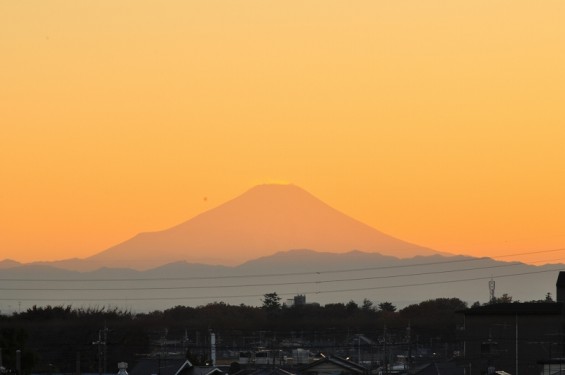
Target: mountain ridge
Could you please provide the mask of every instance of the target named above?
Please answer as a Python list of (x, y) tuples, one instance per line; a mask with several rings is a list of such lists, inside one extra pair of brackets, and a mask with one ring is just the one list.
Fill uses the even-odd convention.
[(236, 265), (258, 257), (293, 249), (305, 248), (317, 251), (341, 253), (356, 249), (401, 257), (440, 254), (434, 250), (404, 241), (383, 233), (333, 208), (306, 191), (294, 185), (266, 185), (255, 186), (242, 194), (220, 205), (168, 229), (154, 232), (145, 232), (86, 259), (90, 263), (101, 265), (124, 264), (137, 269), (147, 269), (156, 265), (179, 260), (209, 264)]
[(102, 268), (96, 271), (82, 272), (66, 270), (45, 265), (23, 265), (3, 270), (0, 294), (0, 311), (6, 311), (8, 306), (20, 301), (23, 309), (35, 305), (49, 305), (70, 304), (80, 306), (115, 306), (129, 310), (146, 311), (171, 307), (181, 304), (193, 306), (217, 302), (254, 305), (260, 305), (262, 296), (266, 293), (276, 292), (284, 300), (298, 294), (306, 295), (309, 302), (317, 302), (321, 304), (346, 302), (353, 300), (359, 303), (365, 298), (378, 302), (389, 301), (400, 307), (434, 298), (455, 297), (471, 303), (478, 301), (486, 302), (489, 298), (488, 281), (492, 278), (496, 279), (497, 296), (507, 293), (517, 300), (543, 299), (548, 291), (554, 294), (555, 282), (563, 264), (539, 266), (474, 257), (433, 255), (402, 259), (369, 252), (353, 251), (343, 254), (317, 252), (306, 250), (292, 250), (253, 260), (237, 266), (226, 266), (195, 264), (180, 261), (143, 271), (124, 268)]
[[(37, 265), (50, 265), (64, 269), (80, 271), (93, 271), (103, 267), (121, 267), (144, 270), (178, 261), (211, 265), (233, 266), (277, 253), (299, 249), (308, 249), (312, 251), (343, 254), (355, 250), (403, 258), (421, 255), (447, 254), (395, 238), (340, 212), (296, 185), (265, 184), (256, 186), (230, 200), (167, 229), (151, 232), (142, 232), (99, 253), (83, 259), (73, 258), (56, 261), (31, 262)], [(18, 266), (18, 262), (7, 260), (0, 262), (0, 269)]]

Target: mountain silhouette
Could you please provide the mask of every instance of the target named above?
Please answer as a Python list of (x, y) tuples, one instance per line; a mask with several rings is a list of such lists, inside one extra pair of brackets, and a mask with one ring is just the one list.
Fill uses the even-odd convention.
[(128, 240), (91, 257), (85, 259), (91, 270), (101, 266), (114, 267), (127, 267), (142, 270), (181, 260), (196, 263), (234, 265), (253, 259), (292, 249), (306, 249), (334, 253), (340, 253), (356, 250), (379, 253), (400, 258), (438, 254), (437, 251), (400, 240), (383, 233), (334, 209), (304, 190), (294, 185), (279, 185), (267, 184), (254, 187), (243, 194), (172, 228), (156, 232), (141, 233)]
[(225, 266), (198, 264), (179, 261), (142, 271), (124, 268), (101, 268), (88, 272), (77, 272), (51, 265), (21, 264), (1, 270), (0, 307), (3, 311), (14, 311), (13, 301), (23, 301), (21, 308), (26, 309), (34, 305), (45, 306), (71, 303), (75, 306), (90, 307), (94, 304), (106, 304), (131, 311), (146, 312), (171, 308), (178, 305), (199, 306), (220, 301), (234, 305), (243, 304), (259, 307), (265, 293), (275, 292), (285, 300), (300, 294), (307, 296), (308, 301), (322, 304), (355, 302), (360, 303), (366, 298), (375, 302), (389, 301), (400, 308), (431, 299), (457, 297), (470, 304), (476, 301), (487, 302), (489, 298), (488, 282), (496, 279), (496, 297), (508, 292), (515, 300), (527, 301), (544, 299), (548, 291), (554, 294), (556, 278), (563, 269), (562, 263), (539, 266), (464, 256), (420, 256), (404, 259), (371, 252), (353, 251), (342, 253), (317, 252), (310, 250), (290, 250), (251, 260), (236, 266)]
[(21, 265), (21, 263), (14, 261), (10, 259), (6, 259), (1, 261), (0, 262), (0, 269), (4, 269), (13, 268)]

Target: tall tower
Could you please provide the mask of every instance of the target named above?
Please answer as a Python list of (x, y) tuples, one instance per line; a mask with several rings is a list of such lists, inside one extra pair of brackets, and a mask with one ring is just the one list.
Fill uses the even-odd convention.
[(489, 301), (492, 302), (496, 301), (495, 300), (495, 282), (491, 277), (491, 279), (489, 282), (489, 287), (490, 297)]

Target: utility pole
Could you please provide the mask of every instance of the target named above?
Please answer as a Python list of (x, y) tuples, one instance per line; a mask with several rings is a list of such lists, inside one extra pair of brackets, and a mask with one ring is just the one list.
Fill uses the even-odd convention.
[(21, 350), (17, 349), (19, 350), (16, 350), (16, 369), (17, 375), (22, 375), (21, 362)]
[(80, 375), (81, 374), (80, 365), (80, 353), (78, 350), (76, 353), (76, 375)]
[(515, 360), (516, 362), (515, 367), (516, 365), (515, 371), (515, 375), (518, 375), (519, 373), (519, 355), (518, 348), (519, 350), (518, 341), (518, 313), (516, 313), (515, 316), (515, 351), (516, 355)]
[[(215, 334), (211, 329), (210, 331), (210, 349), (211, 347), (210, 357), (211, 365), (214, 366), (216, 365), (216, 338)], [(273, 361), (274, 363), (274, 358)]]
[(186, 327), (185, 329), (184, 336), (182, 342), (183, 354), (186, 355), (188, 348), (188, 335)]
[(103, 371), (103, 364), (102, 360), (103, 352), (102, 348), (103, 344), (105, 347), (106, 343), (106, 342), (102, 340), (102, 330), (99, 330), (98, 335), (98, 341), (96, 341), (92, 342), (93, 345), (97, 345), (98, 347), (98, 369), (99, 375), (102, 375)]
[(108, 329), (105, 321), (104, 332), (104, 337), (103, 346), (104, 350), (103, 357), (103, 369), (104, 373), (107, 373), (107, 341)]
[(388, 375), (388, 363), (387, 344), (387, 328), (385, 323), (384, 328), (384, 342), (383, 346), (384, 358), (384, 374), (387, 375)]
[(357, 348), (357, 361), (361, 366), (361, 348), (360, 350), (361, 344), (361, 340), (360, 338), (361, 334), (359, 333), (360, 334), (356, 334)]
[(407, 361), (408, 369), (411, 370), (412, 360), (412, 352), (411, 333), (411, 321), (409, 321), (407, 329), (408, 343), (408, 356)]

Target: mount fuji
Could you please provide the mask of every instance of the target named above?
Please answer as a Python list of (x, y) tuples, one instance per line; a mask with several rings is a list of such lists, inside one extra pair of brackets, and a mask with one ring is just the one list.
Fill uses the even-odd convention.
[(236, 265), (250, 260), (288, 250), (303, 249), (332, 253), (343, 253), (355, 250), (378, 253), (399, 258), (441, 254), (434, 250), (403, 241), (383, 233), (334, 209), (303, 189), (293, 185), (266, 184), (254, 187), (237, 197), (176, 226), (162, 231), (142, 233), (80, 262), (89, 269), (104, 267), (124, 267), (142, 270), (177, 261), (223, 265)]

